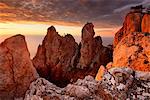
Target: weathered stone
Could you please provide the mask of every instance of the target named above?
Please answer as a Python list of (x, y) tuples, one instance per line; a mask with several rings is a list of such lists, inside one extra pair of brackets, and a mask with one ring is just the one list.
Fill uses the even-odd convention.
[(86, 76), (85, 79), (82, 80), (80, 79), (76, 82), (74, 84), (70, 84), (63, 88), (60, 88), (51, 83), (46, 80), (42, 78), (38, 78), (36, 81), (31, 84), (29, 89), (26, 93), (25, 100), (31, 100), (33, 99), (38, 100), (46, 98), (48, 99), (57, 100), (88, 100), (105, 100), (112, 99), (111, 95), (105, 92), (99, 82), (94, 80), (94, 78), (90, 76)]
[(106, 92), (112, 95), (112, 97), (113, 97), (118, 100), (118, 99), (123, 100), (131, 100), (133, 99), (144, 100), (142, 99), (146, 100), (150, 99), (150, 92), (148, 91), (150, 88), (150, 82), (149, 78), (150, 76), (150, 72), (135, 71), (128, 67), (124, 67), (120, 68), (116, 67), (106, 71), (102, 80), (101, 84), (105, 91)]
[(150, 33), (150, 14), (144, 14), (142, 21), (141, 28), (142, 28), (142, 32), (146, 32)]
[(42, 45), (39, 46), (38, 51), (36, 55), (33, 59), (33, 63), (41, 77), (43, 77), (57, 84), (61, 82), (65, 85), (65, 76), (68, 71), (72, 68), (71, 63), (71, 61), (73, 57), (75, 54), (77, 46), (77, 43), (76, 43), (74, 38), (70, 35), (69, 34), (64, 37), (63, 37), (58, 34), (53, 26), (51, 26), (48, 30), (47, 34), (44, 39)]
[(140, 100), (147, 99), (145, 100), (150, 99), (150, 93), (149, 91), (150, 87), (150, 83), (149, 76), (150, 78), (150, 73), (148, 72), (135, 71), (128, 67), (117, 68), (115, 67), (116, 68), (112, 68), (109, 70), (105, 70), (104, 76), (101, 81), (97, 81), (91, 76), (87, 76), (82, 80), (83, 79), (78, 79), (74, 84), (70, 84), (63, 88), (60, 88), (51, 83), (46, 80), (42, 78), (39, 78), (31, 84), (29, 89), (26, 93), (25, 100), (29, 100), (33, 99), (38, 100), (43, 99), (62, 100), (119, 100), (136, 99)]
[(113, 57), (113, 66), (127, 66), (132, 68), (133, 69), (141, 71), (150, 71), (150, 33), (134, 32), (129, 34), (123, 39), (119, 43), (114, 50)]
[(92, 23), (88, 23), (83, 27), (82, 32), (82, 40), (80, 44), (79, 45), (75, 42), (74, 38), (70, 35), (69, 34), (64, 37), (63, 37), (58, 34), (53, 26), (49, 28), (47, 34), (44, 39), (42, 45), (39, 45), (38, 50), (36, 55), (33, 59), (33, 63), (41, 77), (43, 77), (56, 84), (56, 85), (60, 85), (62, 82), (61, 87), (67, 86), (66, 85), (71, 82), (75, 82), (78, 78), (83, 78), (88, 75), (91, 75), (95, 77), (100, 65), (105, 65), (112, 60), (112, 51), (110, 48), (102, 46), (102, 40), (100, 36), (94, 37), (95, 33), (93, 27), (94, 29), (94, 25)]
[(126, 36), (130, 33), (133, 32), (141, 32), (141, 24), (143, 16), (143, 14), (141, 12), (137, 13), (135, 12), (131, 12), (133, 13), (128, 13), (123, 24), (123, 27), (116, 33), (114, 38), (114, 42), (113, 46), (116, 47), (117, 44)]

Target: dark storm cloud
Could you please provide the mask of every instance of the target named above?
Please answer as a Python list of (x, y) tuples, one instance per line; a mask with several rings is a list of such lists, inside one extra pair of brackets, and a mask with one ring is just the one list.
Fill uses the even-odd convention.
[[(117, 25), (117, 26), (121, 24), (122, 22), (122, 18), (123, 16), (130, 7), (136, 5), (141, 4), (145, 4), (150, 3), (150, 1), (148, 0), (0, 0), (0, 21), (17, 21), (21, 20), (28, 21), (35, 21), (44, 22), (57, 21), (58, 25), (60, 23), (58, 22), (69, 23), (74, 23), (74, 24), (78, 23), (83, 24), (87, 22), (95, 22), (93, 23), (100, 27), (108, 27)], [(5, 6), (5, 8), (2, 7)]]

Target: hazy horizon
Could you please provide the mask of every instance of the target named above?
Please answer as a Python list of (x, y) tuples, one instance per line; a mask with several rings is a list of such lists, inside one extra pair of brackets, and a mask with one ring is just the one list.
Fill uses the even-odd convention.
[[(33, 58), (35, 55), (37, 51), (38, 45), (41, 44), (42, 44), (42, 42), (46, 34), (44, 35), (25, 35), (25, 39), (27, 43), (28, 49), (30, 53), (30, 57)], [(102, 37), (103, 45), (106, 46), (110, 44), (112, 44), (113, 38), (114, 37)], [(15, 35), (1, 35), (0, 33), (0, 43), (4, 41), (5, 39), (10, 37)], [(74, 36), (75, 41), (79, 44), (80, 41), (81, 43), (81, 36)]]

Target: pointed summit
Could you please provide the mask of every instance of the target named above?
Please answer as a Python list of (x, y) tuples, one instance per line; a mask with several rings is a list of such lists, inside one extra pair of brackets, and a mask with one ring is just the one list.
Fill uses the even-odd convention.
[(92, 23), (89, 23), (85, 24), (85, 25), (82, 30), (82, 38), (84, 39), (88, 39), (93, 38), (93, 37), (95, 34), (94, 29), (94, 25)]

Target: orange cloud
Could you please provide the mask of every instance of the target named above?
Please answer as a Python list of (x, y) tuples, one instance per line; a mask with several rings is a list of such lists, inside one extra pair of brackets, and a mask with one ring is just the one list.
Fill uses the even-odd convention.
[(10, 16), (15, 17), (16, 15), (12, 13), (0, 13), (0, 17), (9, 17)]
[(6, 9), (10, 7), (4, 3), (1, 3), (0, 1), (0, 9)]

